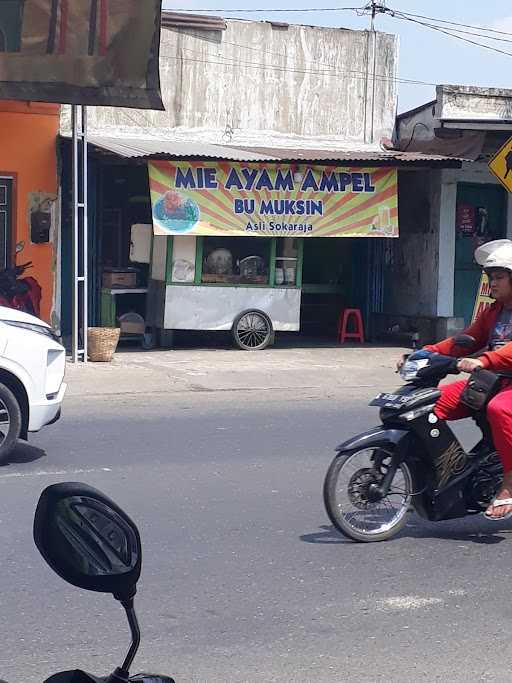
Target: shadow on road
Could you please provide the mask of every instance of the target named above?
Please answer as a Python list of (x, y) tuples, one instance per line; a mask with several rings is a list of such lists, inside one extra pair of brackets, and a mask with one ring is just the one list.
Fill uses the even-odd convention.
[(26, 442), (20, 441), (8, 457), (7, 461), (0, 464), (0, 467), (4, 467), (13, 464), (24, 464), (33, 462), (46, 456), (46, 452), (44, 450), (31, 445)]
[[(502, 527), (499, 522), (491, 523), (483, 521), (484, 528), (480, 531), (476, 530), (460, 531), (446, 526), (446, 523), (439, 523), (434, 526), (417, 527), (413, 525), (407, 526), (395, 537), (396, 540), (405, 538), (422, 539), (435, 539), (451, 541), (458, 541), (488, 545), (498, 544), (505, 540), (508, 535), (512, 534), (512, 529)], [(299, 536), (300, 540), (306, 543), (319, 544), (335, 544), (358, 543), (342, 536), (333, 526), (323, 525), (319, 531)], [(493, 528), (489, 530), (489, 524), (494, 524)]]
[(321, 525), (321, 531), (308, 534), (301, 535), (300, 540), (307, 543), (332, 544), (354, 543), (350, 539), (344, 538), (333, 526)]
[[(188, 349), (201, 350), (235, 350), (231, 332), (221, 331), (185, 331), (175, 330), (171, 349), (178, 350)], [(270, 348), (285, 349), (339, 349), (341, 345), (337, 343), (335, 334), (328, 336), (310, 335), (294, 332), (279, 332), (276, 337), (274, 345)], [(119, 345), (116, 352), (121, 354), (126, 353), (141, 352), (140, 342), (129, 340), (124, 340)], [(394, 348), (396, 344), (383, 342), (362, 345), (358, 343), (352, 344), (348, 343), (344, 344), (344, 348)], [(166, 347), (158, 347), (150, 351), (144, 353), (162, 352)], [(69, 342), (66, 348), (70, 349)]]
[[(506, 539), (506, 535), (512, 533), (511, 529), (502, 527), (506, 523), (493, 522), (489, 523), (482, 519), (482, 530), (470, 530), (466, 531), (456, 530), (447, 526), (442, 523), (434, 526), (422, 527), (406, 526), (397, 537), (402, 538), (432, 539), (462, 541), (474, 543), (478, 544), (491, 545), (500, 543)], [(489, 524), (493, 524), (493, 528), (489, 528)]]

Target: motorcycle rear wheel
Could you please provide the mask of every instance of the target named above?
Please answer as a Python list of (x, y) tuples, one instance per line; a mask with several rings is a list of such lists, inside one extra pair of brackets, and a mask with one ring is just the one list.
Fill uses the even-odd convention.
[(328, 516), (335, 527), (347, 537), (360, 542), (373, 542), (387, 540), (396, 535), (407, 524), (407, 513), (410, 507), (414, 486), (411, 471), (405, 462), (398, 467), (390, 487), (388, 495), (378, 502), (371, 502), (367, 497), (370, 484), (379, 484), (391, 459), (392, 447), (387, 450), (372, 447), (338, 455), (332, 462), (326, 474), (323, 490), (324, 503)]

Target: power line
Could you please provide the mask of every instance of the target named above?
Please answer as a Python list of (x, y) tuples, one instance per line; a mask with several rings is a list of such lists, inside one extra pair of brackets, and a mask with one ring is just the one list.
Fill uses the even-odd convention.
[[(234, 57), (227, 57), (209, 52), (205, 56), (217, 59), (229, 60), (225, 62), (232, 66), (236, 66), (240, 64), (265, 68), (275, 68), (285, 71), (290, 71), (298, 73), (309, 73), (309, 71), (280, 64), (271, 64), (248, 61), (242, 61)], [(270, 50), (265, 50), (247, 45), (228, 41), (224, 43), (246, 50), (256, 51), (260, 54), (267, 54), (272, 56), (276, 56), (284, 60), (288, 58), (288, 54)], [(306, 61), (305, 64), (313, 64), (317, 67), (324, 67), (330, 70), (328, 73), (322, 70), (315, 70), (311, 73), (321, 75), (327, 74), (330, 75), (339, 68), (337, 65), (314, 61)], [(343, 73), (350, 74), (361, 74), (366, 75), (366, 71), (360, 70), (344, 70)], [(204, 52), (191, 48), (182, 47), (185, 51), (204, 56)], [(376, 78), (384, 80), (397, 80), (388, 78), (388, 76), (376, 74)], [(176, 57), (168, 55), (170, 57)]]
[[(178, 61), (180, 60), (195, 63), (200, 63), (230, 67), (235, 67), (241, 64), (250, 68), (265, 70), (270, 69), (280, 72), (284, 72), (295, 73), (303, 75), (326, 76), (330, 76), (338, 78), (342, 78), (346, 75), (358, 80), (374, 79), (383, 82), (394, 82), (409, 85), (435, 86), (438, 84), (417, 80), (391, 77), (375, 74), (366, 75), (366, 72), (352, 70), (341, 72), (332, 70), (316, 70), (298, 69), (272, 64), (266, 64), (247, 61), (233, 60), (229, 58), (219, 57), (217, 59), (226, 59), (230, 61), (214, 61), (210, 59), (202, 59), (172, 55), (161, 53), (163, 57)], [(190, 51), (200, 54), (203, 54), (190, 48), (184, 48)]]
[(467, 43), (501, 54), (512, 57), (512, 53), (500, 49), (486, 44), (463, 37), (447, 29), (444, 29), (437, 26), (413, 19), (393, 10), (388, 10), (391, 16), (400, 20), (414, 23), (429, 29), (434, 30)]
[[(267, 69), (272, 68), (281, 71), (286, 71), (309, 75), (334, 75), (340, 77), (346, 74), (357, 76), (364, 76), (364, 80), (374, 78), (374, 75), (364, 70), (355, 70), (351, 69), (340, 72), (338, 65), (314, 61), (307, 61), (304, 63), (327, 68), (329, 72), (317, 69), (312, 71), (284, 66), (285, 65), (268, 64), (249, 61), (245, 61), (208, 52), (206, 53), (200, 50), (196, 50), (192, 48), (182, 47), (183, 50), (202, 56), (225, 60), (222, 64), (234, 67), (243, 64), (255, 68)], [(229, 45), (261, 54), (266, 54), (277, 57), (284, 60), (288, 59), (288, 54), (271, 50), (266, 50), (261, 48), (235, 42), (222, 40), (222, 45)], [(375, 74), (376, 80), (402, 83), (407, 84), (431, 86), (435, 86), (437, 84), (417, 80), (397, 77), (390, 77), (383, 74)], [(167, 55), (163, 54), (162, 56), (172, 59), (181, 59), (175, 55)], [(220, 64), (206, 59), (203, 63)]]
[[(439, 24), (463, 28), (458, 29), (446, 29), (446, 34), (463, 39), (459, 34), (472, 35), (476, 37), (502, 42), (512, 43), (512, 32), (459, 22), (423, 15), (394, 10), (383, 5), (368, 5), (357, 7), (322, 7), (316, 8), (312, 7), (292, 8), (240, 8), (194, 9), (193, 12), (216, 13), (234, 12), (245, 13), (262, 13), (267, 12), (276, 13), (329, 12), (352, 11), (360, 15), (372, 14), (373, 17), (376, 13), (385, 14), (414, 22), (429, 28), (443, 32), (444, 28), (433, 24), (420, 22), (415, 19), (422, 19)], [(509, 39), (463, 30), (467, 28), (510, 37)], [(171, 11), (184, 12), (190, 12), (190, 8), (172, 8)], [(474, 41), (475, 46), (486, 47)], [(494, 49), (488, 45), (487, 49)], [(450, 30), (455, 33), (449, 33)]]
[(282, 12), (287, 13), (318, 12), (322, 12), (357, 11), (361, 11), (367, 8), (363, 7), (322, 7), (318, 8), (314, 7), (307, 7), (305, 8), (249, 8), (223, 8), (213, 9), (170, 8), (166, 11), (171, 11), (193, 13), (199, 12), (204, 13), (229, 13), (233, 12), (248, 13), (260, 13), (265, 12), (280, 13)]
[[(393, 82), (408, 85), (436, 86), (436, 83), (397, 77), (391, 77), (359, 70), (349, 70), (339, 71), (337, 66), (330, 64), (314, 63), (321, 66), (325, 66), (330, 70), (312, 70), (288, 67), (272, 63), (268, 64), (239, 60), (209, 53), (208, 56), (225, 61), (214, 61), (210, 59), (194, 59), (172, 55), (163, 55), (170, 59), (232, 67), (242, 64), (250, 68), (267, 70), (271, 69), (281, 72), (287, 72), (305, 75), (330, 76), (341, 78), (348, 75), (352, 78), (385, 82)], [(467, 38), (460, 34), (470, 35), (488, 40), (512, 43), (510, 40), (454, 28), (445, 27), (419, 20), (421, 18), (454, 26), (460, 26), (490, 32), (494, 30), (472, 25), (459, 23), (446, 20), (425, 17), (395, 10), (382, 4), (376, 5), (378, 13), (386, 14), (394, 18), (410, 22), (475, 46), (511, 57), (512, 53), (484, 43)], [(344, 10), (367, 14), (372, 10), (373, 5), (367, 5), (363, 7), (313, 8), (286, 9), (280, 8), (272, 10), (259, 10), (255, 9), (243, 10), (193, 10), (206, 12), (245, 11), (249, 12), (268, 11), (284, 12), (291, 11), (333, 11)], [(231, 42), (231, 45), (245, 49), (278, 56), (283, 59), (287, 59), (287, 55), (277, 52)], [(205, 53), (189, 48), (182, 48), (203, 56)], [(501, 35), (512, 35), (512, 33), (496, 30)]]
[[(228, 13), (232, 12), (249, 13), (264, 13), (262, 12), (277, 13), (328, 12), (352, 11), (368, 14), (372, 11), (371, 6), (366, 5), (355, 7), (307, 7), (285, 8), (222, 8), (210, 9), (212, 8), (193, 9), (192, 12), (211, 13)], [(468, 24), (445, 19), (407, 12), (399, 10), (392, 11), (384, 6), (378, 6), (378, 13), (398, 13), (407, 17), (418, 19), (423, 19), (432, 22), (465, 28), (512, 37), (512, 32), (472, 24)], [(191, 13), (191, 8), (170, 8), (171, 11)], [(480, 36), (491, 39), (498, 40), (490, 36)]]
[[(368, 14), (372, 12), (371, 4), (357, 7), (308, 7), (286, 8), (219, 8), (213, 9), (207, 8), (197, 9), (193, 9), (193, 12), (209, 13), (229, 13), (233, 12), (246, 13), (291, 13), (314, 12), (330, 12), (351, 11), (363, 14)], [(512, 32), (471, 24), (464, 23), (455, 21), (397, 10), (393, 10), (382, 5), (377, 5), (377, 13), (384, 13), (394, 16), (399, 15), (403, 18), (414, 19), (423, 19), (428, 21), (446, 25), (472, 29), (500, 35), (512, 37)], [(463, 31), (457, 31), (457, 33), (463, 33), (493, 40), (501, 40), (504, 42), (512, 42), (512, 41), (485, 35)], [(190, 13), (190, 8), (171, 8), (170, 11), (185, 12)], [(428, 28), (433, 28), (429, 24)], [(438, 27), (441, 31), (443, 27)]]
[[(491, 36), (473, 31), (469, 31), (461, 29), (449, 29), (443, 26), (440, 26), (436, 24), (426, 23), (424, 25), (430, 28), (436, 28), (449, 30), (455, 37), (458, 34), (470, 35), (482, 38), (489, 40), (508, 43), (512, 43), (512, 38), (503, 38), (495, 36)], [(403, 17), (404, 19), (407, 17)]]
[(503, 35), (512, 36), (512, 32), (504, 31), (496, 29), (489, 28), (481, 26), (461, 23), (443, 19), (430, 17), (427, 16), (399, 11), (399, 13), (406, 16), (415, 18), (420, 19), (425, 19), (429, 21), (433, 21), (439, 23), (446, 24), (454, 26), (459, 26), (465, 28), (469, 28)]

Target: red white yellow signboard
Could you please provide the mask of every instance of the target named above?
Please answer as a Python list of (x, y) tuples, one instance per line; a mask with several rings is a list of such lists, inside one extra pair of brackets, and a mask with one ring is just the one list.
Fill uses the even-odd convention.
[(393, 168), (345, 168), (322, 165), (306, 166), (298, 174), (290, 164), (272, 164), (205, 161), (154, 161), (149, 163), (149, 174), (155, 234), (172, 235), (188, 234), (193, 235), (299, 237), (398, 237), (398, 217), (397, 170)]
[(474, 321), (482, 311), (491, 305), (495, 301), (490, 295), (490, 289), (488, 279), (486, 274), (482, 272), (482, 275), (479, 286), (474, 309), (473, 314), (472, 321)]

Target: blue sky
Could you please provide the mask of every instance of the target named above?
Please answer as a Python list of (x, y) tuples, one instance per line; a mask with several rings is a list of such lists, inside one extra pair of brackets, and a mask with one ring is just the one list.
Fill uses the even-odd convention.
[[(376, 26), (378, 30), (399, 34), (400, 40), (400, 58), (399, 77), (430, 82), (512, 88), (512, 2), (503, 0), (387, 0), (386, 6), (405, 12), (507, 31), (511, 34), (499, 36), (511, 42), (488, 42), (498, 48), (511, 53), (509, 56), (494, 53), (408, 22), (381, 15), (377, 17)], [(165, 9), (182, 8), (193, 12), (198, 9), (224, 9), (246, 7), (268, 8), (329, 7), (358, 6), (364, 4), (362, 0), (252, 0), (251, 4), (245, 0), (164, 0)], [(248, 14), (226, 11), (218, 14), (255, 20), (271, 19), (293, 23), (333, 26), (356, 29), (363, 29), (369, 26), (369, 17), (359, 17), (353, 12), (295, 12), (277, 13), (268, 11)], [(435, 97), (434, 86), (399, 84), (399, 112), (412, 108)], [(466, 36), (472, 40), (483, 42), (480, 37)]]

